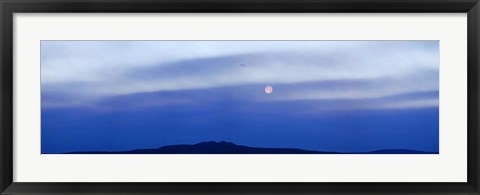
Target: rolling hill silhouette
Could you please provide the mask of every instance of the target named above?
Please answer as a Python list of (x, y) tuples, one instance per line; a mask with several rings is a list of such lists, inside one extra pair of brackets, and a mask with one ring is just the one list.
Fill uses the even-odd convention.
[(317, 151), (289, 148), (261, 148), (238, 145), (230, 142), (221, 141), (221, 142), (210, 141), (208, 142), (203, 142), (191, 145), (175, 145), (165, 146), (154, 149), (140, 149), (125, 151), (87, 151), (69, 152), (64, 154), (438, 154), (433, 152), (427, 152), (415, 150), (397, 149), (389, 149), (358, 153), (347, 153), (323, 151)]

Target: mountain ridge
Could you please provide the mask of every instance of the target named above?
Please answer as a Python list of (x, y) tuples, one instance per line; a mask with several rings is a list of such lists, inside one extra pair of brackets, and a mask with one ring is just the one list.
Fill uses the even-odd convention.
[(437, 154), (439, 153), (415, 150), (403, 149), (385, 149), (366, 152), (357, 152), (353, 153), (349, 152), (342, 152), (322, 151), (308, 150), (293, 148), (265, 148), (244, 146), (235, 144), (231, 142), (222, 141), (218, 142), (214, 141), (208, 141), (189, 145), (190, 144), (183, 144), (163, 146), (158, 148), (148, 149), (138, 149), (123, 151), (81, 151), (67, 152), (62, 154)]

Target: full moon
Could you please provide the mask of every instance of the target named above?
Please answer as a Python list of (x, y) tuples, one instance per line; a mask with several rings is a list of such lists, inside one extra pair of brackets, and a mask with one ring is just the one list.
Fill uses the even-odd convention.
[(265, 87), (265, 93), (270, 94), (273, 92), (273, 87), (269, 85)]

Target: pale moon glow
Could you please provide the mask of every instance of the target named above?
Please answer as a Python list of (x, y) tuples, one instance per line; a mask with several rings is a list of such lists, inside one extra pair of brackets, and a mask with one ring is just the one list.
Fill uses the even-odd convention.
[(265, 87), (265, 93), (270, 94), (273, 92), (273, 87), (269, 85)]

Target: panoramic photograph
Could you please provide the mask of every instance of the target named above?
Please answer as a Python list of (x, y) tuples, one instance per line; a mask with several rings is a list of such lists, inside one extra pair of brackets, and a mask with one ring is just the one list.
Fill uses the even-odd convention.
[(283, 40), (273, 41), (221, 40), (149, 41), (57, 41), (43, 40), (41, 46), (41, 154), (159, 154), (340, 154), (439, 154), (439, 42), (432, 40), (353, 41), (295, 41)]

